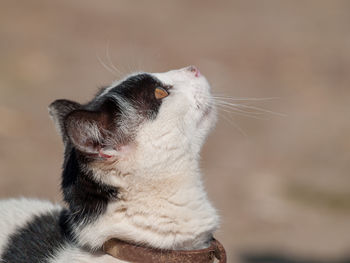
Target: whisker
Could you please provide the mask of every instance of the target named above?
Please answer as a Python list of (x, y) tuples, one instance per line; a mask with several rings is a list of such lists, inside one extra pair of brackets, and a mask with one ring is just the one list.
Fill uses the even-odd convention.
[(251, 109), (259, 111), (266, 113), (272, 114), (275, 115), (282, 117), (286, 117), (287, 115), (282, 113), (276, 112), (266, 109), (259, 107), (251, 106), (240, 104), (236, 105), (239, 107), (250, 109)]
[(231, 109), (222, 108), (218, 107), (219, 112), (220, 110), (225, 112), (228, 113), (233, 113), (237, 115), (243, 116), (256, 119), (261, 120), (267, 120), (267, 118), (257, 117), (259, 116), (251, 115), (251, 114), (239, 111), (237, 109), (233, 109), (229, 108)]
[(262, 115), (265, 113), (258, 113), (254, 112), (246, 111), (245, 110), (233, 107), (230, 107), (226, 105), (216, 105), (219, 109), (220, 107), (225, 109), (229, 111), (231, 110), (233, 112), (240, 112), (246, 114), (250, 116), (257, 116), (257, 117)]
[(228, 103), (220, 101), (215, 101), (214, 104), (218, 106), (222, 106), (232, 109), (239, 110), (244, 112), (253, 114), (260, 115), (264, 114), (263, 112), (251, 111), (244, 110), (239, 108), (240, 104), (236, 104)]
[(115, 77), (117, 77), (119, 76), (115, 73), (118, 73), (114, 71), (104, 63), (98, 54), (96, 54), (96, 56), (99, 62), (102, 66), (104, 68), (109, 72)]
[(227, 108), (230, 109), (242, 112), (253, 115), (262, 115), (267, 113), (263, 112), (255, 110), (246, 109), (242, 109), (242, 107), (240, 107), (240, 104), (236, 104), (228, 103), (220, 101), (217, 101), (213, 102), (214, 105)]
[(106, 54), (105, 54), (110, 66), (110, 68), (111, 66), (113, 70), (120, 75), (124, 75), (123, 74), (113, 63), (111, 59), (111, 57), (109, 51), (109, 41), (107, 44), (106, 50)]
[(214, 98), (226, 100), (241, 101), (263, 101), (272, 100), (281, 99), (278, 97), (273, 97), (261, 98), (251, 97), (253, 98), (245, 97), (234, 97), (226, 96), (214, 95), (214, 93), (212, 97)]
[(220, 104), (231, 106), (233, 108), (241, 108), (253, 110), (255, 111), (250, 111), (250, 113), (257, 114), (261, 114), (266, 113), (276, 115), (281, 117), (285, 117), (286, 115), (282, 113), (275, 112), (264, 108), (253, 106), (243, 104), (239, 104), (227, 102), (226, 101), (216, 100), (214, 98), (215, 102), (219, 105)]
[(231, 125), (232, 125), (238, 130), (240, 134), (246, 137), (248, 137), (247, 133), (236, 123), (230, 118), (232, 116), (230, 115), (228, 116), (224, 114), (220, 115)]

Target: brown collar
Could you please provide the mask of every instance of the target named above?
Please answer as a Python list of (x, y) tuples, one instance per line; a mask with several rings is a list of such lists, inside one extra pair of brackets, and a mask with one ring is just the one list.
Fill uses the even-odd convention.
[(213, 263), (216, 257), (220, 263), (226, 263), (226, 254), (224, 248), (220, 242), (213, 238), (210, 245), (208, 248), (196, 250), (165, 250), (157, 249), (134, 245), (117, 239), (112, 239), (103, 244), (103, 250), (107, 253), (118, 259), (130, 262), (137, 263), (208, 263)]

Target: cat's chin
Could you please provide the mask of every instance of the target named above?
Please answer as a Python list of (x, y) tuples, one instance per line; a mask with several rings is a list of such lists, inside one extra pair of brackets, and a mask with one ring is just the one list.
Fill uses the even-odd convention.
[(200, 118), (199, 122), (200, 124), (203, 120), (207, 119), (211, 119), (213, 117), (214, 107), (211, 105), (206, 106), (202, 111), (202, 114)]

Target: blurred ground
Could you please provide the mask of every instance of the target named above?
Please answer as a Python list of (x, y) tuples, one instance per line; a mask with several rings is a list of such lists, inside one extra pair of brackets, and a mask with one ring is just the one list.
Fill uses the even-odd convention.
[[(285, 113), (287, 117), (280, 117), (269, 114), (251, 118), (223, 111), (217, 128), (204, 148), (202, 165), (209, 194), (222, 216), (222, 226), (216, 235), (224, 244), (229, 254), (229, 262), (255, 263), (260, 262), (350, 262), (350, 104), (350, 1), (344, 1), (167, 1), (65, 0), (55, 1), (33, 0), (29, 1), (1, 0), (0, 7), (0, 197), (26, 196), (43, 198), (60, 201), (59, 180), (62, 157), (62, 144), (47, 114), (47, 104), (58, 98), (67, 98), (85, 102), (94, 94), (98, 87), (134, 70), (163, 71), (193, 64), (198, 66), (211, 82), (215, 93), (235, 97), (280, 98), (266, 101), (250, 101), (251, 105)], [(108, 49), (110, 59), (121, 72), (111, 73), (102, 66), (98, 57), (107, 65), (111, 64), (108, 58)]]

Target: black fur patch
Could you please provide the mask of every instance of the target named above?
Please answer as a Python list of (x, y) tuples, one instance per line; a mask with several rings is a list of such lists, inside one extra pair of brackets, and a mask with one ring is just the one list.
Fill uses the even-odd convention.
[[(155, 118), (158, 112), (159, 108), (161, 104), (161, 100), (156, 99), (154, 92), (157, 87), (161, 87), (167, 89), (167, 87), (158, 80), (149, 74), (145, 73), (143, 74), (139, 74), (131, 77), (119, 84), (97, 100), (94, 100), (87, 105), (87, 108), (93, 110), (99, 104), (99, 100), (103, 100), (109, 97), (116, 96), (122, 98), (127, 102), (133, 107), (138, 110), (139, 114), (149, 118)], [(121, 107), (121, 111), (123, 110)]]
[(83, 223), (87, 224), (96, 219), (97, 217), (105, 212), (107, 205), (109, 201), (117, 199), (118, 191), (116, 188), (97, 182), (93, 179), (91, 174), (83, 172), (78, 162), (86, 162), (85, 157), (83, 156), (79, 156), (74, 148), (72, 148), (66, 158), (62, 181), (62, 188), (64, 196), (64, 199), (67, 203), (69, 207), (69, 221), (78, 224)]
[(48, 262), (50, 257), (61, 247), (70, 242), (68, 236), (65, 231), (65, 220), (61, 220), (61, 211), (56, 210), (46, 214), (37, 216), (30, 222), (10, 236), (8, 243), (1, 257), (1, 262), (12, 263), (37, 263)]

